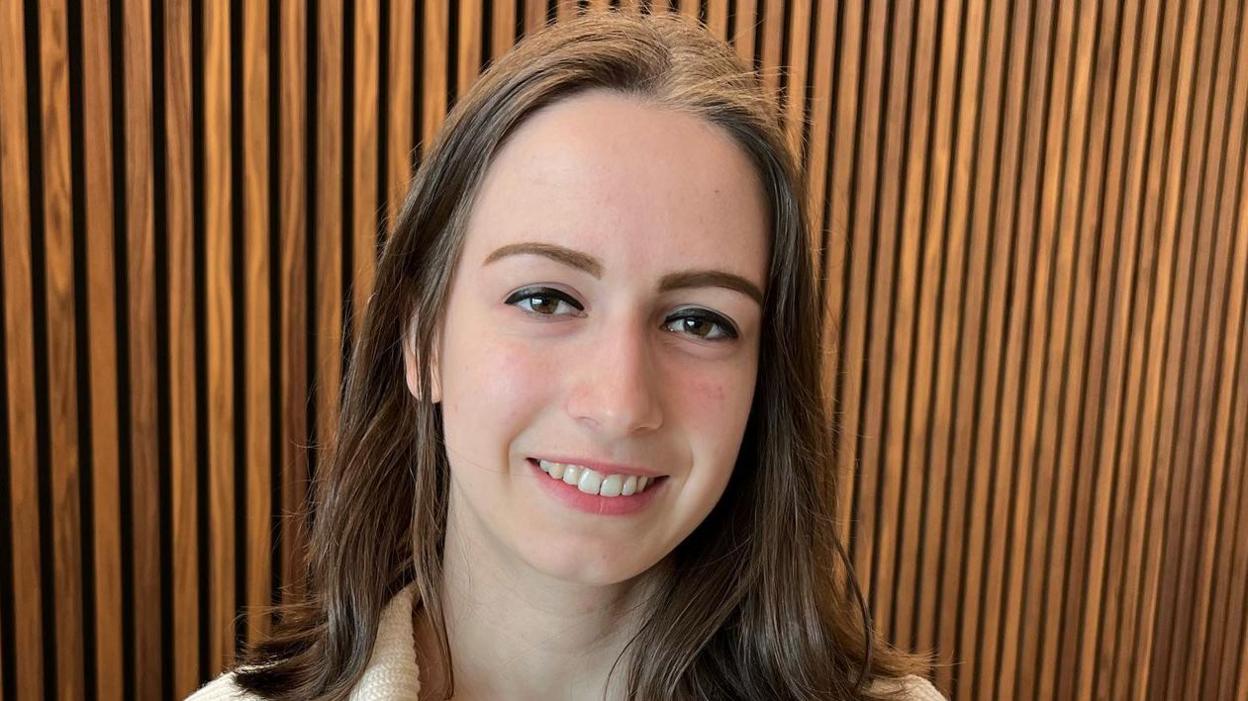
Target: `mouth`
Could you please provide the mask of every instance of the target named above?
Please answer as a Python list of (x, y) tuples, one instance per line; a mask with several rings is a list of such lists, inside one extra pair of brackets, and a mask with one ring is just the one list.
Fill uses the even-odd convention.
[(606, 472), (581, 465), (551, 461), (535, 458), (527, 458), (528, 462), (536, 467), (552, 481), (560, 481), (587, 495), (616, 499), (638, 496), (656, 488), (668, 479), (668, 475), (641, 475), (630, 472)]

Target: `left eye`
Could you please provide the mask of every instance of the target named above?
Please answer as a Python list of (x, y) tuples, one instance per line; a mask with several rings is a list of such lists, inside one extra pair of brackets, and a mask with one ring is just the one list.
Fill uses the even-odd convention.
[(689, 310), (685, 312), (668, 318), (665, 323), (665, 328), (680, 333), (686, 333), (702, 340), (723, 341), (738, 338), (738, 333), (731, 324), (718, 315), (701, 310)]

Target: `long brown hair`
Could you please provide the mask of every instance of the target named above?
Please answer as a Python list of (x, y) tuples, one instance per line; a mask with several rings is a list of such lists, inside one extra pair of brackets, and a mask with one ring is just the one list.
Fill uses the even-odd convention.
[(235, 681), (248, 690), (273, 699), (342, 699), (349, 693), (369, 661), (383, 607), (400, 589), (414, 582), (422, 614), (435, 631), (443, 670), (452, 669), (441, 596), (442, 552), (447, 513), (448, 462), (442, 446), (440, 406), (407, 391), (404, 350), (418, 358), (419, 387), (433, 386), (429, 360), (463, 242), (468, 212), (494, 152), (534, 110), (583, 90), (601, 87), (704, 119), (724, 129), (749, 156), (766, 191), (773, 228), (756, 394), (734, 471), (723, 497), (701, 525), (671, 555), (671, 572), (624, 654), (629, 698), (861, 698), (869, 695), (869, 682), (922, 671), (925, 663), (875, 640), (865, 603), (834, 526), (835, 504), (831, 414), (820, 391), (824, 340), (803, 184), (772, 103), (755, 74), (705, 28), (673, 16), (626, 15), (607, 11), (560, 23), (528, 37), (493, 65), (459, 101), (421, 164), (377, 267), (375, 287), (351, 355), (336, 438), (314, 486), (305, 596), (278, 609), (274, 634), (251, 650)]

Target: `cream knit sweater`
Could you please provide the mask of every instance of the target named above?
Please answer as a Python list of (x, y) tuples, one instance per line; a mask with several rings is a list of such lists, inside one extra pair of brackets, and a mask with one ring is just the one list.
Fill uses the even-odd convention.
[[(410, 585), (389, 602), (383, 611), (372, 656), (365, 671), (350, 695), (351, 701), (393, 701), (418, 699), (419, 688), (419, 671), (415, 659), (411, 621), (414, 588)], [(232, 672), (226, 672), (191, 695), (186, 701), (263, 701), (261, 697), (244, 692), (235, 684)], [(876, 690), (896, 689), (904, 692), (896, 697), (899, 701), (947, 701), (926, 679), (914, 675), (894, 683), (877, 683)]]

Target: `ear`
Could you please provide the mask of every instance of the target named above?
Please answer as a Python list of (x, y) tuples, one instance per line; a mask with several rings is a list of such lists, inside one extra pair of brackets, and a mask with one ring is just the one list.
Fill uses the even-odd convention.
[[(419, 358), (417, 357), (414, 331), (410, 331), (406, 334), (403, 346), (405, 377), (409, 392), (418, 399), (423, 398), (419, 380)], [(440, 344), (440, 333), (435, 333), (433, 357), (431, 361), (431, 373), (433, 377), (431, 396), (431, 402), (436, 404), (441, 401), (440, 370), (438, 351)]]

